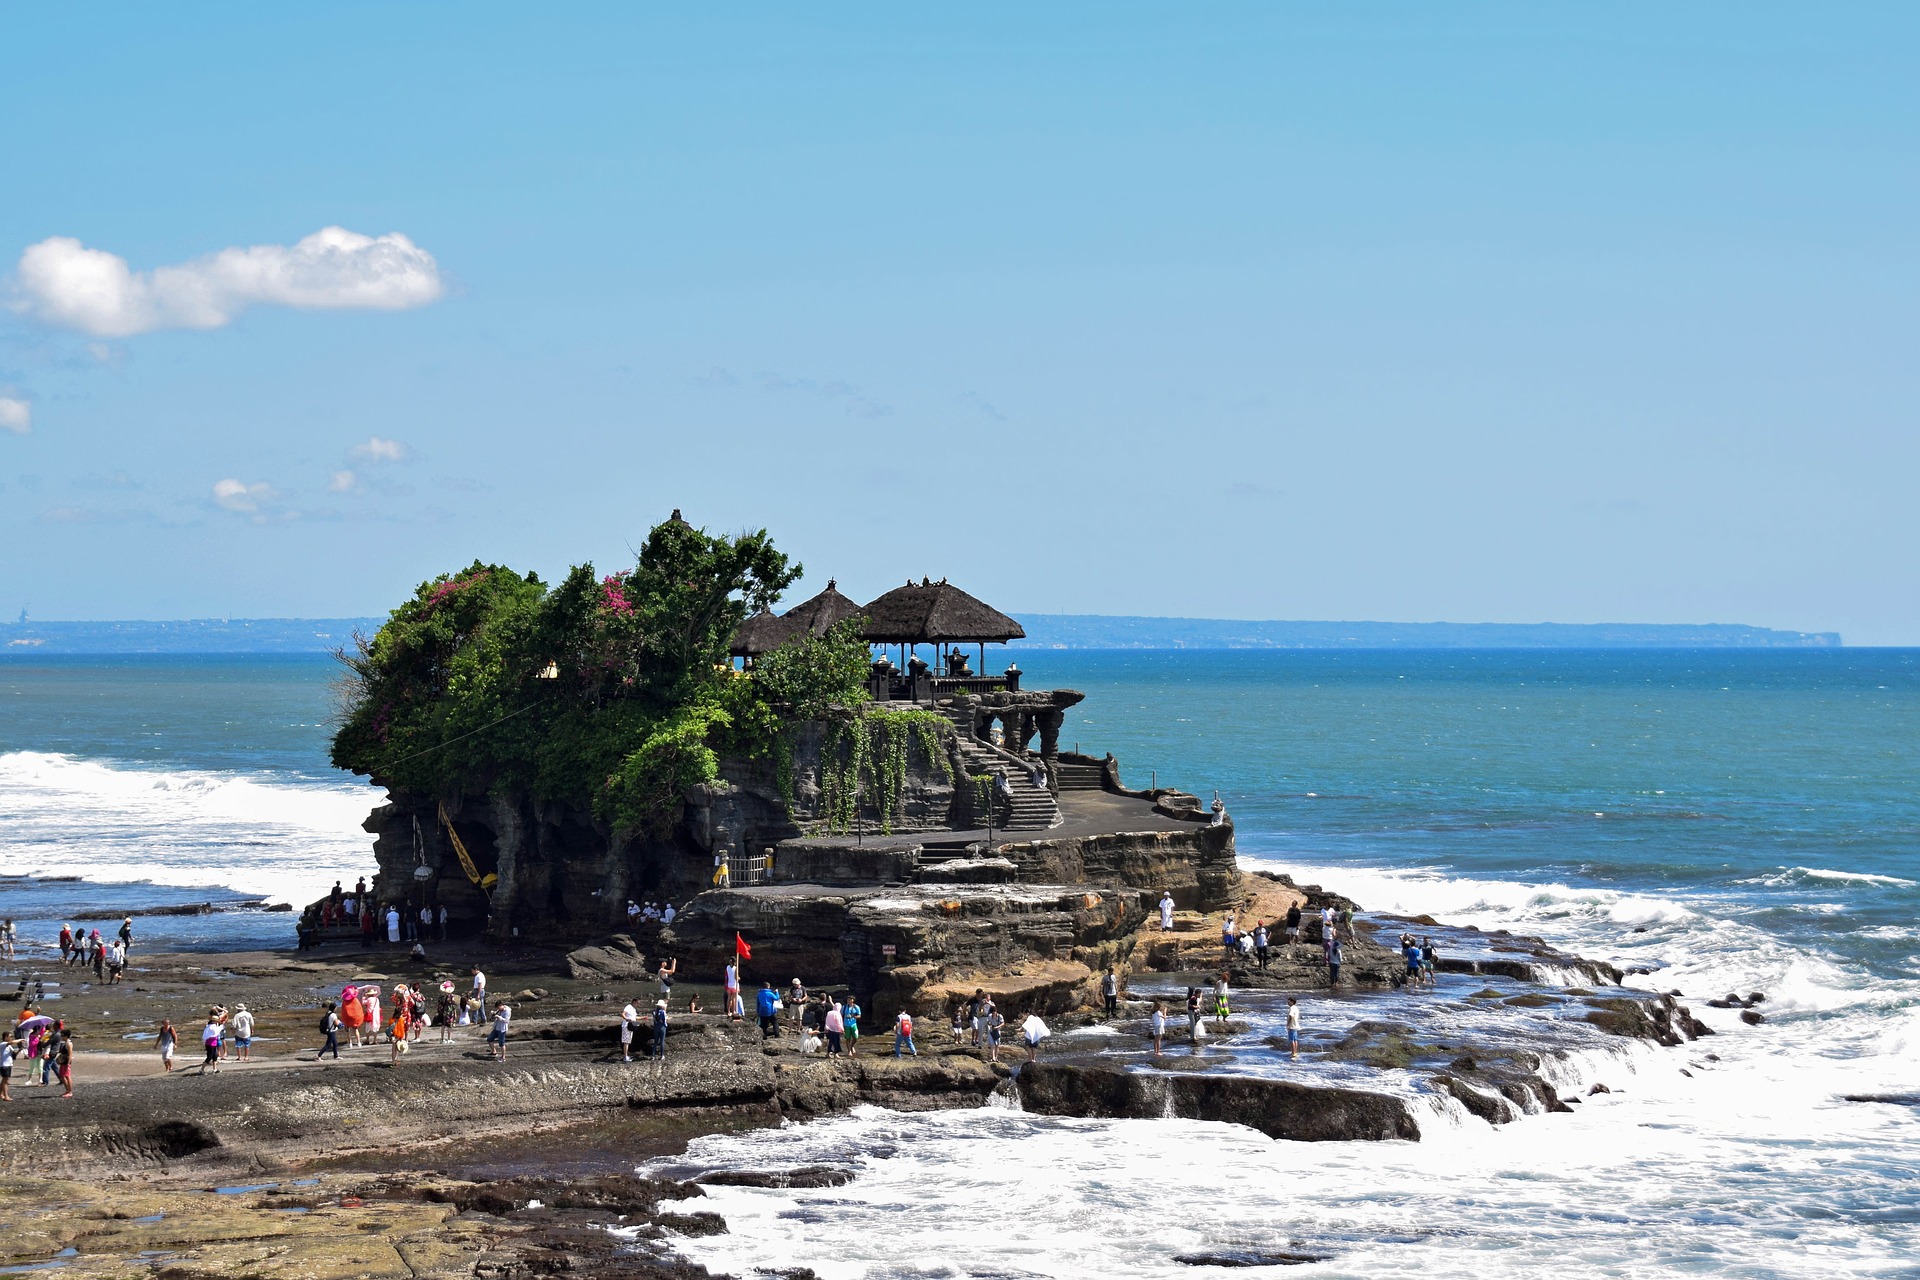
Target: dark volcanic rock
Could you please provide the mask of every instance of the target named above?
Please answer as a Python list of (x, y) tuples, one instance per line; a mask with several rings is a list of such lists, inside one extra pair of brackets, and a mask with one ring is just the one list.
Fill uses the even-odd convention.
[(1740, 1017), (1744, 1023), (1756, 1026), (1767, 1022), (1766, 1016), (1756, 1010), (1746, 1009), (1741, 1012)]
[(1280, 1252), (1229, 1250), (1174, 1255), (1174, 1261), (1186, 1265), (1236, 1268), (1299, 1265), (1330, 1260), (1332, 1255), (1311, 1254), (1302, 1252), (1284, 1251)]
[(1129, 1073), (1104, 1066), (1042, 1061), (1024, 1066), (1014, 1081), (1021, 1103), (1027, 1110), (1041, 1114), (1130, 1118), (1178, 1117), (1245, 1124), (1278, 1139), (1305, 1141), (1420, 1139), (1419, 1128), (1405, 1101), (1383, 1094), (1244, 1077)]

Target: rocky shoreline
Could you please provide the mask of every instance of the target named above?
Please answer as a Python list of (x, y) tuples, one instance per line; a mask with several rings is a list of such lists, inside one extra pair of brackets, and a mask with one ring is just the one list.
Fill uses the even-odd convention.
[[(1172, 933), (1152, 929), (1131, 939), (1135, 997), (1092, 1037), (1083, 961), (1054, 989), (1056, 1034), (1033, 1064), (988, 1063), (932, 1016), (920, 1020), (920, 1057), (892, 1058), (882, 1010), (870, 1009), (866, 1053), (842, 1060), (800, 1054), (792, 1031), (766, 1043), (754, 1022), (676, 1012), (664, 1063), (620, 1062), (614, 1032), (620, 1002), (639, 993), (639, 981), (583, 967), (560, 950), (476, 948), (457, 966), (412, 963), (396, 953), (137, 956), (130, 983), (108, 988), (73, 980), (44, 1006), (82, 1029), (76, 1100), (15, 1082), (20, 1101), (0, 1110), (0, 1176), (6, 1188), (0, 1267), (58, 1262), (69, 1275), (237, 1276), (529, 1276), (571, 1271), (617, 1277), (706, 1275), (672, 1256), (674, 1235), (725, 1230), (724, 1221), (698, 1210), (699, 1185), (635, 1176), (643, 1161), (680, 1152), (697, 1135), (824, 1116), (866, 1103), (901, 1110), (982, 1106), (991, 1099), (1041, 1114), (1229, 1120), (1285, 1140), (1418, 1140), (1430, 1093), (1493, 1125), (1570, 1108), (1548, 1070), (1569, 1034), (1672, 1046), (1706, 1032), (1673, 997), (1618, 987), (1618, 970), (1558, 953), (1537, 939), (1448, 931), (1441, 992), (1396, 991), (1397, 955), (1374, 938), (1401, 922), (1362, 919), (1349, 949), (1340, 1005), (1352, 1020), (1318, 1027), (1302, 1058), (1342, 1077), (1286, 1079), (1246, 1069), (1275, 1056), (1258, 1012), (1217, 1025), (1206, 1049), (1149, 1056), (1141, 991), (1205, 981), (1219, 961), (1218, 916), (1184, 911)], [(443, 1046), (432, 1028), (396, 1064), (388, 1047), (349, 1049), (339, 1065), (312, 1060), (319, 998), (349, 981), (418, 982), (465, 975), (465, 960), (481, 963), (518, 1012), (508, 1060), (490, 1061), (473, 1027)], [(184, 1067), (164, 1076), (144, 1034), (170, 1015), (189, 1046), (203, 1005), (242, 1001), (257, 1014), (256, 1062), (199, 1078)], [(1229, 980), (1252, 1003), (1325, 987), (1311, 920), (1308, 939), (1276, 948), (1265, 970), (1234, 960)], [(1017, 973), (918, 975), (915, 989), (965, 991), (974, 983), (1031, 998), (1049, 981), (1037, 962)], [(1252, 875), (1243, 905), (1271, 920), (1291, 901), (1348, 903), (1315, 887)], [(833, 1170), (741, 1169), (705, 1174), (739, 1181), (844, 1178)], [(717, 986), (684, 982), (675, 986), (676, 1010), (690, 992), (718, 1008)], [(1440, 1009), (1467, 1030), (1433, 1031)]]

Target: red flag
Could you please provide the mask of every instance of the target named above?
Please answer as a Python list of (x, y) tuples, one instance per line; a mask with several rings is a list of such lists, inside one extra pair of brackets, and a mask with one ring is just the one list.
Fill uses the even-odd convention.
[(736, 936), (736, 954), (741, 959), (750, 958), (752, 953), (750, 946), (746, 943), (741, 935), (737, 931)]

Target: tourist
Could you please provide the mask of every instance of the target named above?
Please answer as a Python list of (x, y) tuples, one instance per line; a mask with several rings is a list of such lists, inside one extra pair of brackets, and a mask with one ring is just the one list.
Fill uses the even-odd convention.
[(918, 1056), (913, 1037), (913, 1023), (908, 1010), (902, 1009), (896, 1017), (896, 1035), (894, 1049), (894, 1057), (900, 1057), (903, 1046), (911, 1056)]
[(364, 1019), (364, 1013), (359, 998), (358, 987), (351, 985), (343, 986), (341, 994), (340, 1018), (348, 1034), (349, 1047), (359, 1047), (361, 1040), (361, 1030)]
[(512, 1011), (505, 999), (496, 1003), (488, 1040), (490, 1058), (501, 1061), (505, 1059), (510, 1022), (512, 1017)]
[(124, 951), (130, 951), (133, 941), (133, 928), (131, 916), (126, 916), (123, 920), (117, 932), (117, 937)]
[(1410, 990), (1421, 986), (1421, 959), (1419, 947), (1412, 935), (1402, 934), (1400, 940), (1400, 948), (1403, 959), (1404, 969), (1404, 988)]
[(254, 1017), (243, 1002), (236, 1006), (232, 1024), (234, 1043), (238, 1061), (244, 1062), (250, 1061), (250, 1049), (253, 1039)]
[[(339, 1060), (339, 1046), (338, 1037), (342, 1023), (335, 1002), (327, 1001), (320, 1024), (320, 1029), (324, 1037), (323, 1044), (316, 1054), (316, 1063), (330, 1053), (335, 1061)], [(336, 881), (336, 892), (339, 887)]]
[(1254, 952), (1257, 958), (1258, 967), (1263, 971), (1267, 970), (1269, 959), (1269, 933), (1263, 921), (1257, 923), (1252, 936)]
[(373, 904), (367, 903), (362, 898), (362, 910), (360, 914), (361, 938), (363, 948), (370, 948), (374, 941), (377, 929), (376, 918), (376, 911)]
[(1162, 1051), (1166, 1026), (1166, 1018), (1164, 1006), (1161, 1002), (1155, 1001), (1150, 1018), (1150, 1030), (1154, 1045), (1154, 1053), (1158, 1056)]
[(967, 1017), (971, 1032), (971, 1044), (978, 1048), (983, 1042), (986, 1018), (991, 1007), (991, 1001), (982, 988), (977, 988), (967, 1006)]
[(1336, 922), (1334, 909), (1330, 902), (1322, 907), (1320, 914), (1323, 936), (1333, 928)]
[(57, 1078), (64, 1087), (63, 1098), (71, 1100), (74, 1096), (72, 1070), (74, 1052), (72, 1042), (73, 1032), (69, 1029), (62, 1028), (59, 1035), (55, 1061)]
[(163, 1065), (163, 1071), (170, 1073), (173, 1069), (174, 1058), (177, 1045), (177, 1033), (170, 1019), (163, 1018), (158, 1033), (157, 1042)]
[(1158, 905), (1161, 932), (1172, 931), (1175, 904), (1169, 892), (1164, 891)]
[(428, 957), (423, 942), (417, 939), (413, 943), (409, 953), (409, 960), (415, 963), (425, 963)]
[(354, 893), (356, 898), (364, 905), (366, 900), (368, 888), (366, 878), (362, 876), (358, 879)]
[(791, 980), (786, 999), (787, 1008), (791, 1010), (794, 1023), (797, 1029), (804, 1025), (804, 1016), (807, 993), (800, 979), (796, 977)]
[(41, 1069), (39, 1084), (43, 1087), (51, 1083), (54, 1077), (59, 1037), (64, 1028), (64, 1020), (55, 1022), (52, 1028), (43, 1033), (36, 1050)]
[(1328, 948), (1329, 987), (1337, 987), (1339, 979), (1340, 970), (1343, 962), (1343, 949), (1339, 934), (1335, 932)]
[(842, 1007), (837, 999), (830, 999), (823, 1021), (828, 1057), (838, 1057), (842, 1054), (844, 1031), (844, 1018)]
[(1343, 937), (1352, 938), (1353, 907), (1348, 904), (1341, 907), (1337, 913), (1336, 922)]
[(1325, 963), (1331, 964), (1333, 947), (1337, 936), (1337, 932), (1334, 926), (1326, 920), (1323, 913), (1322, 928), (1323, 958)]
[(729, 1018), (736, 1021), (742, 1016), (738, 1009), (740, 994), (740, 979), (738, 957), (728, 959), (723, 970), (724, 1005)]
[(862, 1011), (852, 993), (848, 993), (842, 1006), (842, 1015), (844, 1034), (848, 1057), (857, 1056), (857, 1044), (860, 1036), (859, 1021)]
[(1285, 941), (1290, 948), (1298, 942), (1302, 913), (1300, 903), (1293, 903), (1289, 907), (1285, 917)]
[(633, 1002), (629, 1001), (622, 1009), (620, 1017), (619, 1038), (623, 1063), (632, 1063), (631, 1048), (639, 1017), (638, 1012)]
[(367, 1043), (369, 1047), (373, 1045), (383, 1023), (381, 1003), (381, 988), (377, 985), (369, 985), (361, 989), (361, 1002), (363, 1014), (363, 1025)]
[(1255, 951), (1255, 943), (1253, 933), (1249, 931), (1240, 933), (1238, 940), (1240, 957), (1244, 961), (1249, 961), (1253, 958)]
[(96, 928), (90, 935), (90, 962), (98, 981), (105, 982), (106, 974), (107, 946)]
[(951, 1037), (956, 1045), (968, 1039), (971, 1020), (968, 1015), (968, 1005), (955, 1006), (949, 1030)]
[(697, 991), (689, 996), (687, 1013), (692, 1014), (702, 1013), (700, 999)]
[(1110, 1019), (1117, 1017), (1118, 1009), (1119, 983), (1112, 966), (1107, 966), (1102, 980), (1101, 987), (1105, 1016)]
[(222, 1021), (224, 1014), (216, 1007), (210, 1010), (201, 1035), (204, 1054), (204, 1059), (199, 1069), (199, 1076), (204, 1077), (210, 1067), (218, 1074), (223, 1030)]
[(663, 1062), (665, 1058), (670, 1017), (667, 1000), (661, 999), (656, 1002), (652, 1014), (653, 1046), (653, 1056), (656, 1062)]
[(416, 941), (424, 941), (432, 937), (433, 909), (429, 904), (423, 903), (419, 910), (415, 935)]
[(385, 923), (388, 943), (395, 944), (402, 941), (401, 932), (402, 918), (397, 906), (390, 904), (385, 915)]
[(1290, 1060), (1297, 1061), (1301, 1028), (1301, 1016), (1297, 998), (1289, 996), (1286, 1020), (1286, 1037), (1290, 1052)]
[(1224, 917), (1222, 927), (1222, 942), (1225, 960), (1231, 961), (1237, 949), (1237, 923), (1234, 911), (1229, 911)]
[(0, 1102), (11, 1102), (12, 1098), (10, 1087), (16, 1053), (20, 1050), (22, 1042), (13, 1037), (0, 1035)]
[(998, 1008), (989, 1002), (987, 1016), (985, 1020), (985, 1034), (987, 1042), (989, 1062), (996, 1062), (1005, 1023), (1005, 1018)]
[(1420, 958), (1421, 966), (1420, 970), (1423, 983), (1431, 988), (1437, 984), (1437, 950), (1430, 935), (1421, 939)]
[(0, 921), (0, 956), (12, 961), (15, 957), (16, 940), (17, 932), (15, 922), (11, 917)]
[(107, 947), (106, 955), (107, 979), (108, 985), (118, 984), (122, 979), (126, 963), (126, 953), (125, 944), (116, 937)]
[(432, 1022), (428, 1015), (426, 990), (420, 985), (416, 983), (409, 994), (408, 1007), (409, 1022), (412, 1038), (418, 1040), (426, 1026)]
[(657, 971), (658, 991), (660, 999), (670, 999), (674, 980), (677, 973), (677, 959), (670, 959), (663, 958)]
[(391, 1045), (389, 1065), (396, 1066), (401, 1055), (408, 1052), (408, 1039), (411, 1026), (410, 1007), (405, 986), (395, 988), (392, 1006), (392, 1020), (388, 1027), (388, 1037)]
[(764, 982), (757, 998), (757, 1011), (763, 1036), (763, 1041), (777, 1038), (780, 1032), (778, 1014), (780, 1007), (780, 996), (774, 991), (770, 980)]
[(1187, 990), (1187, 1012), (1189, 1019), (1189, 1030), (1190, 1040), (1196, 1041), (1200, 1038), (1201, 1008), (1201, 989), (1190, 985)]
[(1036, 1060), (1038, 1044), (1051, 1033), (1044, 1022), (1037, 1014), (1031, 1014), (1023, 1021), (1023, 1036), (1026, 1044), (1029, 1063)]
[(437, 940), (444, 942), (447, 938), (449, 912), (444, 903), (439, 903), (436, 912), (436, 934)]
[(470, 996), (478, 1002), (484, 1011), (487, 986), (486, 976), (479, 967), (473, 966), (471, 970)]
[(1229, 972), (1222, 969), (1214, 985), (1213, 991), (1216, 1017), (1224, 1020), (1230, 1017)]
[(69, 924), (63, 923), (58, 938), (61, 964), (66, 964), (70, 962), (71, 953), (74, 945), (74, 932)]

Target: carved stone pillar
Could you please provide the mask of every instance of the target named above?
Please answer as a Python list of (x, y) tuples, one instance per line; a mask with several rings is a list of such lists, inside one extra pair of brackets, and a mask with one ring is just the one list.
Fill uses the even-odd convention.
[(1059, 737), (1064, 721), (1064, 712), (1057, 710), (1043, 710), (1037, 713), (1041, 754), (1051, 767), (1055, 762), (1058, 752)]

